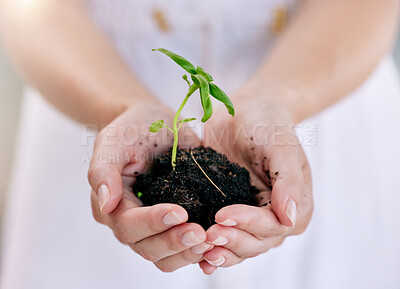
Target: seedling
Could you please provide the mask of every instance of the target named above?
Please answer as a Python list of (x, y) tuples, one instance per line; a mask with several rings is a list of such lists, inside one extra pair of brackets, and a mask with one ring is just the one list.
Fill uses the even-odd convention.
[(186, 71), (190, 74), (190, 78), (184, 73), (183, 78), (187, 83), (189, 87), (188, 92), (177, 111), (173, 120), (172, 128), (168, 127), (164, 122), (164, 120), (158, 120), (152, 123), (150, 127), (150, 132), (157, 133), (164, 127), (174, 134), (174, 141), (172, 151), (172, 155), (171, 164), (174, 171), (176, 166), (176, 159), (178, 143), (178, 133), (183, 124), (183, 123), (197, 120), (194, 118), (187, 118), (179, 121), (179, 117), (184, 107), (192, 94), (198, 90), (200, 91), (201, 103), (204, 113), (204, 114), (201, 120), (204, 124), (212, 115), (213, 110), (210, 95), (223, 103), (226, 107), (230, 115), (235, 116), (235, 111), (232, 103), (223, 90), (213, 83), (213, 79), (211, 75), (203, 70), (199, 65), (197, 68), (185, 58), (163, 48), (158, 49), (153, 49), (153, 51), (158, 51), (164, 54), (170, 58)]

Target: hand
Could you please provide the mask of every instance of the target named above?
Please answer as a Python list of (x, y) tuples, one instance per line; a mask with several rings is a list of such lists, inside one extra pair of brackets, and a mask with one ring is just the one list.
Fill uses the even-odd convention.
[(306, 229), (312, 214), (313, 206), (310, 169), (307, 160), (297, 137), (292, 129), (292, 123), (290, 113), (277, 101), (261, 93), (256, 97), (243, 94), (237, 100), (235, 107), (237, 114), (233, 119), (224, 112), (216, 113), (207, 125), (205, 132), (205, 145), (213, 147), (216, 151), (226, 154), (229, 159), (249, 169), (252, 183), (262, 191), (257, 196), (259, 207), (243, 205), (234, 205), (223, 208), (216, 214), (216, 224), (207, 230), (207, 242), (216, 246), (204, 255), (205, 261), (200, 262), (201, 269), (207, 274), (212, 274), (218, 266), (227, 267), (237, 264), (248, 258), (254, 257), (272, 248), (280, 245), (287, 236), (301, 233)]
[[(173, 204), (161, 204), (149, 207), (143, 207), (141, 202), (132, 192), (132, 187), (137, 175), (145, 172), (155, 155), (167, 151), (172, 145), (173, 139), (167, 130), (163, 130), (156, 134), (149, 133), (149, 127), (152, 122), (159, 119), (164, 119), (167, 123), (172, 122), (173, 114), (163, 107), (156, 105), (143, 103), (133, 105), (100, 132), (96, 139), (93, 156), (88, 174), (88, 178), (92, 189), (91, 197), (93, 214), (97, 221), (110, 227), (120, 242), (128, 245), (136, 252), (146, 259), (152, 262), (162, 271), (169, 272), (192, 263), (203, 260), (202, 254), (213, 246), (205, 243), (206, 233), (200, 225), (196, 224), (185, 223), (188, 218), (187, 212), (180, 206)], [(180, 130), (179, 146), (198, 146), (199, 141), (195, 135), (189, 128), (185, 127)]]

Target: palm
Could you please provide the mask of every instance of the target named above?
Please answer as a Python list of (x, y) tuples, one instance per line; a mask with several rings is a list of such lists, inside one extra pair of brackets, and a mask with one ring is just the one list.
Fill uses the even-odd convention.
[(311, 176), (307, 160), (295, 134), (290, 125), (290, 120), (279, 108), (254, 102), (254, 103), (243, 103), (236, 106), (237, 114), (234, 118), (215, 113), (213, 118), (206, 124), (204, 144), (213, 148), (219, 152), (227, 155), (230, 160), (248, 169), (250, 173), (252, 184), (262, 192), (257, 197), (259, 206), (266, 205), (272, 198), (272, 207), (282, 223), (289, 224), (281, 212), (283, 208), (278, 209), (278, 204), (285, 206), (285, 204), (279, 204), (280, 191), (284, 192), (289, 190), (304, 191), (303, 198), (299, 199), (298, 209), (299, 218), (306, 226), (311, 216), (310, 211), (312, 207)]

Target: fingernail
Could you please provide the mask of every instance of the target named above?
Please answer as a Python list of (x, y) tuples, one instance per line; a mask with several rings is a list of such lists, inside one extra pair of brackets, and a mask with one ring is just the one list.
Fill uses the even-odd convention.
[(104, 184), (103, 184), (99, 187), (98, 192), (98, 202), (100, 209), (101, 213), (103, 213), (103, 209), (104, 207), (110, 199), (111, 196), (110, 193), (108, 186)]
[(206, 257), (205, 259), (208, 263), (214, 266), (218, 266), (222, 265), (225, 261), (225, 257), (221, 255), (219, 258), (213, 261), (209, 260)]
[(220, 225), (227, 226), (236, 226), (237, 224), (237, 222), (231, 219), (228, 219), (222, 222), (217, 223)]
[(203, 242), (203, 243), (200, 244), (192, 247), (191, 249), (194, 254), (198, 254), (198, 255), (202, 254), (213, 247), (213, 245), (208, 244)]
[(287, 217), (291, 220), (292, 224), (292, 227), (294, 227), (296, 222), (296, 204), (293, 200), (289, 199), (288, 200), (286, 204), (286, 213)]
[(181, 242), (186, 246), (191, 246), (189, 247), (200, 244), (202, 241), (198, 238), (196, 236), (193, 231), (188, 231), (190, 232), (186, 232), (182, 237)]
[(224, 237), (218, 237), (217, 239), (211, 242), (208, 243), (219, 246), (226, 245), (228, 243), (228, 239)]
[(185, 221), (180, 217), (179, 216), (175, 211), (172, 211), (168, 213), (163, 217), (163, 223), (168, 226), (172, 226), (177, 225)]

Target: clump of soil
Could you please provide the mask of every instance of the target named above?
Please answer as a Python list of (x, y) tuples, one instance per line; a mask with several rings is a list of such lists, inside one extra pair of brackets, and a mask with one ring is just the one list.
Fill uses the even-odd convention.
[(250, 185), (250, 180), (249, 173), (245, 168), (241, 167), (237, 164), (230, 162), (225, 155), (216, 152), (210, 148), (199, 147), (191, 149), (179, 149), (177, 153), (176, 171), (172, 171), (171, 160), (171, 151), (163, 155), (155, 160), (151, 173), (148, 175), (139, 175), (134, 186), (134, 194), (139, 197), (145, 206), (149, 206), (161, 203), (175, 203), (185, 208), (189, 216), (188, 222), (194, 222), (200, 224), (204, 229), (208, 229), (211, 225), (215, 223), (215, 214), (223, 207), (234, 204), (239, 204), (256, 205), (256, 201), (254, 197), (258, 192), (256, 188)]

